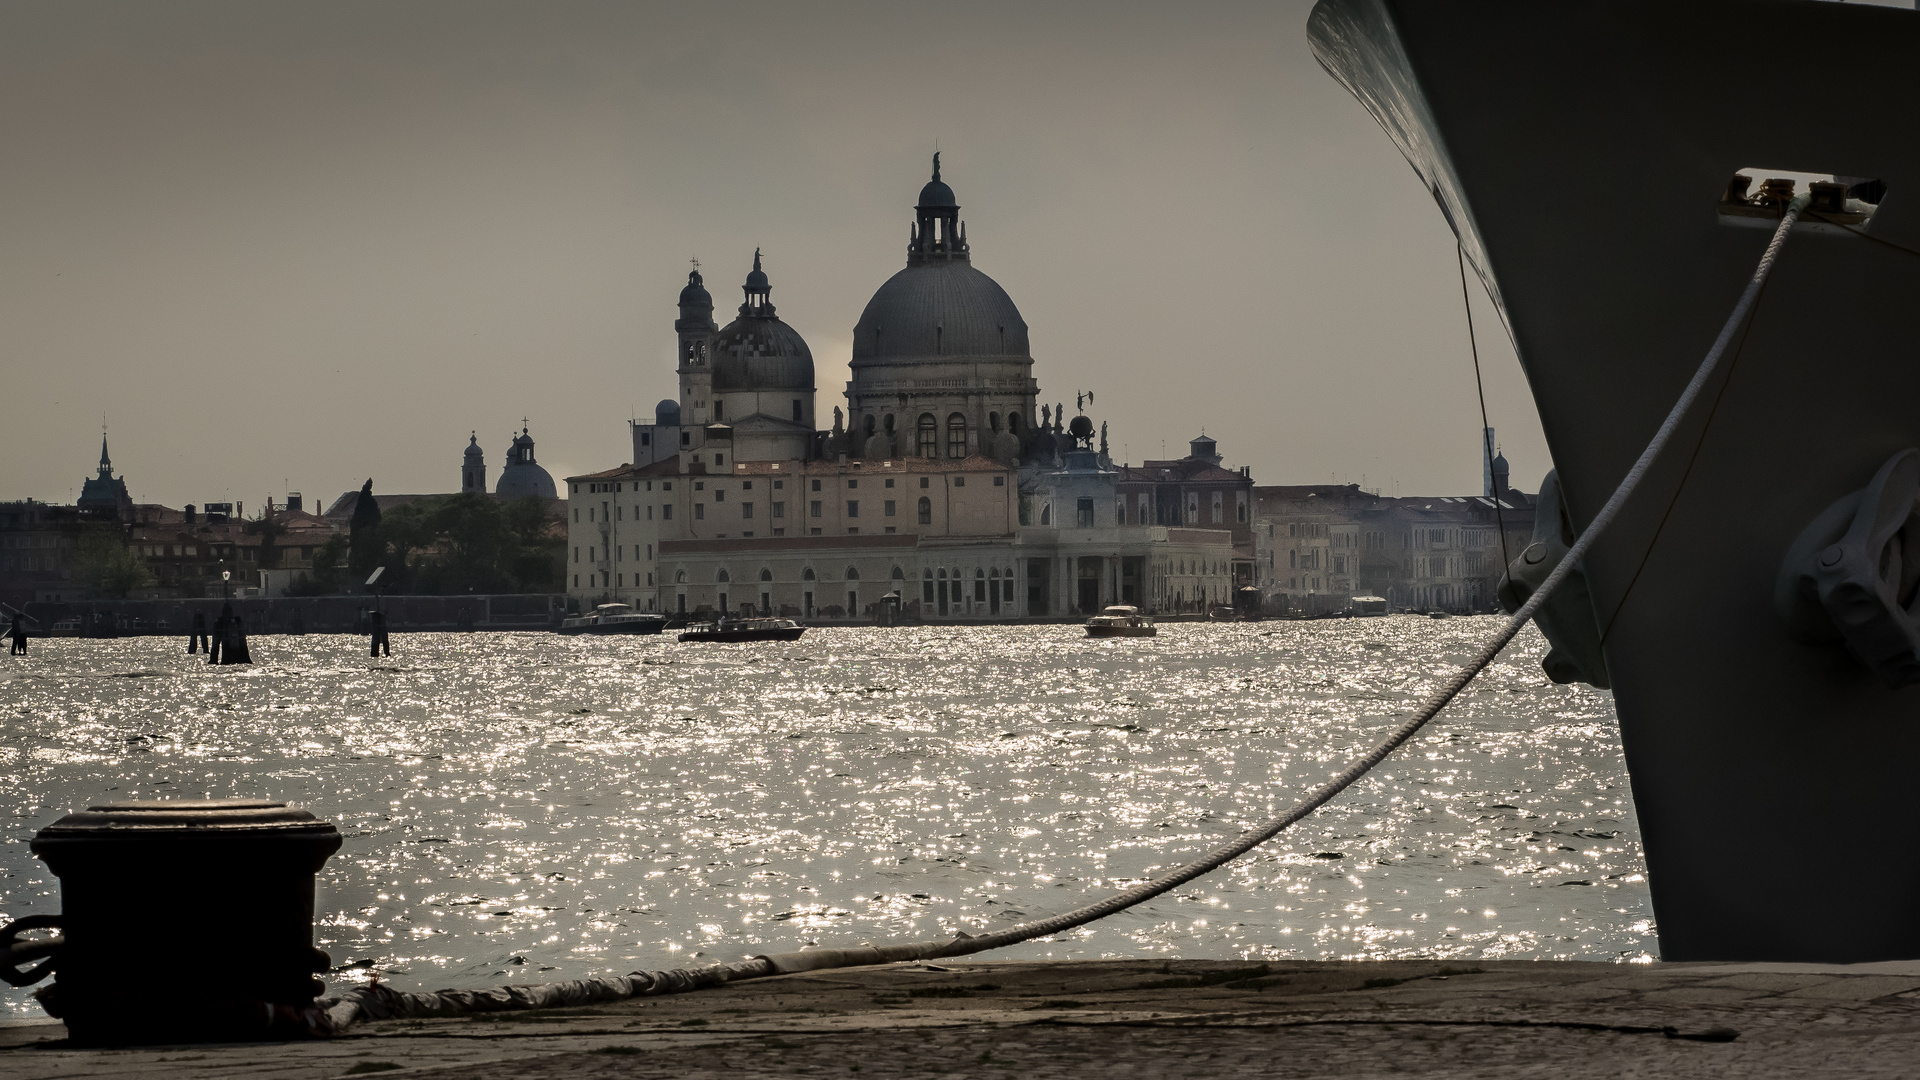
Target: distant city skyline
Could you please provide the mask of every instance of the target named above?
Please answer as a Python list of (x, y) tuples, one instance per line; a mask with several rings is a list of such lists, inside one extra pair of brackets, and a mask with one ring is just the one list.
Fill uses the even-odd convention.
[[(1371, 120), (1311, 59), (1301, 34), (1308, 3), (1026, 8), (976, 4), (960, 18), (935, 7), (724, 5), (682, 10), (435, 3), (278, 8), (219, 3), (144, 5), (81, 2), (0, 10), (0, 133), (12, 148), (0, 191), (13, 211), (0, 253), (11, 449), (0, 497), (72, 502), (92, 470), (104, 413), (119, 474), (140, 503), (258, 502), (295, 490), (320, 507), (371, 476), (378, 491), (457, 491), (469, 432), (477, 430), (492, 485), (523, 415), (556, 477), (627, 459), (623, 422), (674, 393), (674, 300), (694, 256), (725, 310), (761, 247), (781, 314), (814, 346), (823, 403), (839, 398), (860, 305), (901, 262), (906, 205), (938, 140), (981, 266), (1020, 299), (1047, 403), (1095, 390), (1122, 460), (1169, 456), (1204, 429), (1261, 483), (1364, 483), (1387, 494), (1479, 492), (1480, 421), (1450, 233), (1418, 181)], [(1476, 285), (1472, 291), (1490, 414), (1519, 487), (1532, 488), (1548, 466), (1538, 423), (1503, 328)]]

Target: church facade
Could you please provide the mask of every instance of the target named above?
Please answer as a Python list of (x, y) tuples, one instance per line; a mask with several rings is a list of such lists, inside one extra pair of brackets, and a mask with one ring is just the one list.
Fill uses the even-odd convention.
[(1248, 510), (1251, 476), (1223, 468), (1210, 440), (1195, 441), (1196, 460), (1115, 466), (1091, 418), (1041, 404), (1027, 324), (1007, 291), (974, 266), (957, 198), (941, 177), (938, 156), (916, 202), (904, 267), (880, 286), (857, 320), (844, 399), (823, 431), (816, 413), (817, 381), (812, 353), (800, 334), (776, 315), (769, 275), (757, 250), (736, 316), (722, 328), (697, 267), (678, 297), (676, 399), (661, 400), (650, 423), (632, 422), (632, 462), (567, 480), (569, 594), (582, 606), (616, 601), (653, 611), (755, 613), (866, 620), (887, 604), (924, 619), (1005, 620), (1083, 615), (1120, 602), (1163, 613), (1230, 605), (1255, 562)]

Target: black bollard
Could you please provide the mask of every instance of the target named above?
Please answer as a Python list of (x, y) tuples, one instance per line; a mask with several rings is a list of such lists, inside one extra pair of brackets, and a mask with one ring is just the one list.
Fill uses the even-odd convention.
[(207, 629), (206, 617), (204, 612), (195, 612), (192, 618), (190, 628), (189, 651), (190, 655), (203, 651), (211, 654), (212, 646)]
[(229, 625), (227, 632), (227, 642), (223, 650), (221, 664), (252, 664), (250, 653), (245, 637), (243, 619), (235, 614)]
[(383, 612), (376, 610), (370, 616), (371, 633), (370, 656), (378, 657), (384, 654), (390, 657), (390, 648), (386, 618)]
[[(61, 915), (32, 917), (0, 931), (0, 953), (22, 930), (56, 924), (63, 933), (58, 945), (39, 945), (32, 956), (52, 956), (32, 971), (0, 970), (0, 975), (17, 985), (35, 981), (50, 967), (57, 981), (35, 994), (50, 1014), (64, 1021), (75, 1043), (101, 1045), (307, 1037), (324, 1032), (313, 999), (326, 988), (314, 975), (331, 967), (329, 957), (311, 944), (316, 873), (342, 843), (335, 826), (281, 803), (259, 800), (110, 802), (62, 818), (36, 834), (30, 848), (61, 881)], [(156, 966), (191, 964), (197, 973), (190, 984), (158, 996), (147, 973)]]

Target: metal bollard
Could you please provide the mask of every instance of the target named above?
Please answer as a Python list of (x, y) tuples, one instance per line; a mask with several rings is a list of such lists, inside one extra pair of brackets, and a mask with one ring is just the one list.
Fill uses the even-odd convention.
[[(330, 968), (330, 958), (312, 944), (316, 873), (343, 842), (336, 827), (281, 802), (225, 799), (201, 801), (126, 801), (105, 803), (65, 816), (37, 833), (30, 848), (61, 880), (62, 912), (57, 916), (30, 916), (0, 931), (0, 979), (22, 986), (52, 973), (57, 981), (36, 993), (47, 1012), (64, 1021), (74, 1042), (95, 1045), (311, 1037), (328, 1033), (313, 1001), (326, 987), (314, 974)], [(62, 932), (57, 942), (15, 940), (22, 930), (53, 925)], [(21, 962), (50, 956), (23, 973)], [(156, 974), (177, 984), (171, 989), (156, 984)]]

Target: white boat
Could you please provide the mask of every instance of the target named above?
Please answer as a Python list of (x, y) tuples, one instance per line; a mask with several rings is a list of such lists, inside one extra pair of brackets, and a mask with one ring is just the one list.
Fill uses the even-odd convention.
[(1307, 26), (1315, 56), (1373, 115), (1432, 196), (1512, 337), (1556, 467), (1537, 506), (1533, 541), (1510, 566), (1509, 602), (1530, 594), (1621, 483), (1722, 332), (1792, 198), (1809, 198), (1758, 301), (1665, 453), (1535, 622), (1553, 645), (1544, 665), (1552, 679), (1611, 686), (1665, 961), (1867, 962), (1920, 959), (1920, 856), (1889, 842), (1889, 825), (1912, 817), (1912, 778), (1920, 774), (1920, 550), (1920, 365), (1912, 360), (1920, 326), (1920, 143), (1912, 132), (1920, 107), (1920, 12), (1879, 6), (1799, 0), (1584, 0), (1319, 0)]
[(1158, 635), (1153, 619), (1140, 613), (1136, 607), (1129, 605), (1113, 605), (1106, 607), (1101, 614), (1091, 617), (1086, 625), (1087, 635), (1092, 638), (1132, 637), (1152, 637)]
[(615, 603), (597, 605), (592, 612), (564, 619), (556, 632), (569, 635), (590, 634), (659, 634), (667, 622), (665, 615), (635, 612), (630, 605)]

